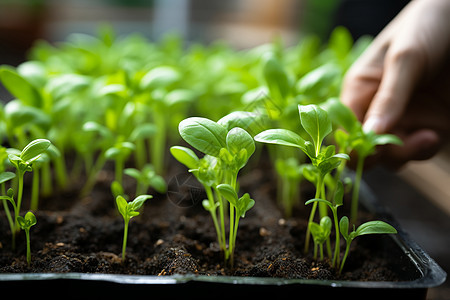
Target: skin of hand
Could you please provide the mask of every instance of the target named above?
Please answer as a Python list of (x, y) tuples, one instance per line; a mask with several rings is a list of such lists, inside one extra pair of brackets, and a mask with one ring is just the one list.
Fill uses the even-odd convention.
[(344, 79), (341, 94), (341, 101), (351, 108), (363, 124), (365, 130), (372, 130), (378, 133), (395, 133), (403, 140), (404, 146), (383, 146), (376, 159), (396, 168), (411, 160), (428, 159), (436, 153), (442, 144), (450, 135), (450, 0), (412, 0), (398, 15), (374, 40), (367, 50), (361, 55), (348, 71)]

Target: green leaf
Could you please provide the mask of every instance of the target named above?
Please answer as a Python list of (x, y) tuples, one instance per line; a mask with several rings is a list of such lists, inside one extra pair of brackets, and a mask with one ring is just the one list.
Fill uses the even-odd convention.
[(19, 225), (22, 230), (28, 230), (37, 223), (37, 220), (34, 214), (30, 211), (26, 213), (25, 217), (18, 216), (17, 219), (17, 221)]
[(323, 140), (332, 130), (332, 125), (327, 113), (327, 112), (318, 106), (314, 105), (308, 105), (304, 106), (302, 105), (298, 105), (301, 123), (306, 132), (310, 135), (314, 143), (317, 157)]
[(141, 195), (137, 197), (131, 202), (129, 204), (128, 202), (129, 208), (132, 212), (133, 211), (139, 210), (142, 206), (146, 200), (153, 198), (153, 196), (149, 195)]
[(16, 177), (16, 174), (11, 172), (3, 172), (1, 173), (0, 174), (0, 184), (2, 184)]
[(319, 202), (327, 204), (331, 209), (333, 206), (333, 205), (330, 201), (323, 199), (317, 198), (313, 198), (315, 199), (311, 199), (305, 202), (305, 206), (306, 205), (310, 204), (314, 202)]
[(194, 169), (198, 167), (199, 163), (199, 159), (195, 153), (190, 149), (185, 147), (179, 146), (174, 146), (170, 148), (170, 151), (173, 157), (178, 161), (183, 164), (188, 168), (190, 169)]
[(180, 79), (181, 75), (177, 70), (172, 67), (166, 66), (159, 66), (151, 70), (141, 79), (140, 86), (143, 89), (150, 89), (161, 88), (166, 87), (174, 83)]
[(360, 123), (351, 109), (345, 105), (337, 98), (330, 98), (320, 106), (327, 111), (328, 115), (334, 123), (343, 128), (348, 132), (352, 132), (357, 126), (360, 126)]
[(349, 226), (349, 221), (348, 217), (344, 216), (340, 219), (339, 226), (340, 232), (346, 241), (348, 240), (349, 236), (348, 232)]
[(41, 107), (41, 97), (37, 89), (24, 78), (17, 73), (12, 67), (6, 66), (2, 66), (0, 69), (0, 79), (5, 87), (13, 96), (22, 101), (26, 104), (30, 106), (37, 107)]
[(397, 231), (394, 227), (387, 223), (382, 221), (370, 221), (360, 225), (356, 230), (357, 237), (358, 236), (370, 234), (395, 234), (398, 232)]
[(235, 127), (229, 131), (226, 137), (226, 141), (227, 149), (232, 153), (236, 155), (243, 149), (247, 150), (246, 151), (246, 161), (254, 153), (255, 149), (255, 144), (253, 139), (249, 133), (243, 129), (238, 127)]
[(36, 139), (29, 143), (22, 151), (20, 155), (20, 158), (24, 161), (31, 161), (35, 159), (47, 150), (51, 144), (52, 143), (48, 140), (44, 139)]
[(295, 147), (302, 149), (304, 151), (306, 151), (305, 140), (296, 133), (286, 129), (271, 129), (263, 131), (254, 137), (255, 141), (266, 143)]
[(336, 206), (340, 206), (343, 205), (344, 189), (344, 187), (341, 181), (339, 180), (338, 179), (336, 189), (334, 197), (334, 202)]
[(127, 210), (128, 203), (124, 197), (120, 195), (119, 194), (116, 198), (116, 202), (119, 213), (123, 216), (124, 219), (128, 219)]
[(226, 140), (227, 132), (225, 128), (215, 122), (205, 118), (197, 117), (191, 117), (180, 122), (179, 127), (179, 131), (182, 138), (194, 148), (206, 154), (213, 156), (218, 157), (221, 149), (226, 147)]
[(375, 135), (373, 139), (373, 143), (376, 145), (382, 145), (389, 144), (402, 145), (403, 143), (401, 139), (398, 136), (390, 134), (382, 134), (378, 135)]
[(226, 198), (232, 205), (237, 206), (238, 198), (238, 196), (236, 192), (232, 186), (228, 184), (221, 184), (217, 186), (217, 188), (222, 196)]
[(258, 113), (242, 111), (235, 111), (221, 118), (217, 123), (223, 126), (229, 131), (235, 127), (239, 127), (243, 129), (253, 136), (257, 133), (261, 132), (266, 126), (264, 117), (262, 114)]
[(288, 96), (291, 91), (291, 88), (288, 76), (286, 72), (282, 63), (277, 60), (275, 56), (271, 56), (265, 61), (263, 72), (266, 83), (272, 96), (276, 102), (283, 100)]
[(238, 199), (236, 207), (237, 209), (237, 214), (241, 217), (245, 217), (246, 212), (252, 208), (254, 206), (255, 202), (253, 199), (251, 199), (248, 193), (245, 193), (243, 196)]

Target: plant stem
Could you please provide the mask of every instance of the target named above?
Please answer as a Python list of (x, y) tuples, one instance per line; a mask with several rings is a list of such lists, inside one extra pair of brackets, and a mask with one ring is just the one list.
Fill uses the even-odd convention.
[(125, 220), (124, 221), (124, 234), (123, 238), (122, 255), (122, 262), (126, 261), (125, 260), (126, 252), (127, 239), (128, 233), (128, 227), (129, 221)]
[(35, 169), (33, 173), (32, 185), (31, 200), (30, 206), (30, 210), (36, 210), (38, 209), (39, 191), (40, 176), (39, 175), (39, 169)]
[(225, 250), (226, 246), (223, 244), (222, 243), (222, 238), (220, 229), (217, 218), (216, 211), (215, 203), (211, 188), (212, 187), (204, 185), (205, 189), (210, 205), (211, 208), (214, 208), (214, 210), (211, 209), (210, 211), (213, 221), (216, 231), (219, 247), (223, 250)]
[(235, 220), (234, 222), (235, 216), (234, 207), (235, 206), (230, 203), (229, 207), (230, 209), (229, 223), (230, 227), (229, 232), (229, 244), (228, 249), (230, 256), (229, 255), (230, 262), (230, 266), (233, 266), (233, 262), (234, 246), (233, 240), (234, 230)]
[(15, 211), (15, 231), (18, 232), (20, 228), (20, 227), (17, 220), (18, 217), (20, 212), (21, 205), (23, 193), (23, 181), (24, 171), (18, 170), (18, 192), (17, 203)]
[(339, 273), (340, 275), (341, 273), (347, 258), (347, 255), (348, 257), (351, 241), (352, 240), (348, 241), (347, 240), (345, 253), (340, 266)]
[[(10, 228), (12, 237), (12, 249), (15, 250), (15, 238), (14, 221), (11, 215), (11, 213), (6, 199), (2, 198), (2, 202), (5, 212)], [(1, 195), (5, 195), (6, 193), (5, 189), (5, 185), (4, 182), (1, 186)]]
[[(311, 210), (308, 222), (306, 234), (305, 239), (305, 244), (304, 251), (305, 255), (307, 253), (309, 249), (310, 237), (311, 236), (310, 231), (310, 224), (313, 222), (315, 215), (318, 203), (319, 202), (314, 202)], [(321, 189), (323, 178), (319, 175), (316, 190), (315, 198), (320, 198), (321, 190)]]
[(29, 268), (31, 264), (31, 253), (30, 240), (29, 229), (25, 229), (26, 238), (27, 248), (27, 252), (26, 257), (27, 255), (27, 262)]
[(338, 219), (337, 212), (337, 208), (335, 207), (332, 209), (334, 221), (334, 225), (336, 233), (335, 247), (334, 256), (332, 262), (332, 267), (339, 267), (340, 261), (340, 235)]
[(351, 215), (350, 222), (353, 224), (357, 224), (358, 205), (359, 199), (359, 193), (363, 170), (365, 157), (361, 156), (358, 156), (357, 167), (355, 176), (355, 180), (353, 189), (351, 207)]

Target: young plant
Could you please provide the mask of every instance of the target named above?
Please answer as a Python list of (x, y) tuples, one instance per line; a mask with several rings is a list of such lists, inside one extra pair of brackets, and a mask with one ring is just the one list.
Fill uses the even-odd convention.
[(16, 232), (19, 228), (17, 218), (18, 218), (21, 206), (23, 194), (23, 179), (25, 172), (33, 170), (32, 166), (35, 161), (48, 149), (51, 144), (50, 140), (42, 139), (36, 139), (31, 142), (19, 153), (10, 153), (8, 157), (10, 161), (17, 171), (18, 183), (17, 206), (15, 210), (15, 224)]
[[(15, 241), (16, 227), (15, 222), (16, 218), (13, 219), (6, 201), (8, 201), (12, 204), (14, 212), (14, 216), (18, 215), (18, 211), (17, 206), (14, 200), (14, 191), (11, 187), (7, 192), (6, 195), (1, 195), (0, 198), (2, 200), (3, 206), (5, 210), (10, 227), (11, 232), (11, 236), (12, 242), (11, 247), (14, 251), (15, 249)], [(1, 174), (3, 175), (7, 172), (3, 173)], [(16, 174), (12, 173), (10, 173), (14, 175)], [(15, 177), (10, 177), (11, 179)]]
[[(339, 129), (335, 130), (334, 137), (341, 153), (349, 154), (354, 150), (357, 155), (357, 160), (356, 171), (353, 188), (351, 207), (351, 214), (350, 219), (352, 223), (356, 223), (359, 199), (359, 193), (361, 180), (364, 167), (364, 163), (367, 157), (375, 153), (377, 146), (389, 144), (401, 145), (402, 141), (397, 136), (390, 134), (376, 134), (372, 131), (368, 132), (364, 131), (362, 125), (357, 119), (353, 112), (336, 98), (331, 98), (322, 105), (328, 112), (334, 123), (344, 130)], [(337, 181), (345, 166), (345, 162), (339, 169), (336, 175)]]
[[(209, 200), (203, 202), (204, 207), (211, 212), (218, 236), (219, 243), (224, 251), (226, 261), (233, 265), (234, 244), (237, 227), (236, 221), (243, 213), (241, 208), (236, 207), (237, 203), (227, 187), (218, 188), (222, 183), (233, 189), (236, 196), (239, 191), (237, 181), (238, 172), (245, 166), (248, 160), (255, 150), (255, 145), (252, 136), (245, 130), (239, 127), (229, 128), (206, 118), (193, 117), (180, 121), (179, 128), (180, 134), (184, 140), (197, 150), (205, 154), (204, 158), (200, 160), (193, 151), (183, 147), (172, 147), (171, 151), (175, 158), (187, 166), (205, 187)], [(227, 248), (225, 240), (225, 204), (222, 197), (226, 198), (230, 202), (229, 209), (229, 239)], [(244, 195), (247, 202), (251, 202), (249, 196)], [(219, 218), (216, 214), (217, 206), (219, 210)], [(251, 122), (250, 117), (249, 119), (242, 122)], [(215, 194), (211, 193), (214, 188)], [(206, 165), (205, 169), (202, 163)], [(220, 226), (217, 221), (220, 220)]]
[(342, 235), (346, 242), (346, 249), (339, 269), (339, 273), (341, 273), (349, 253), (351, 243), (356, 237), (364, 235), (373, 234), (396, 234), (397, 230), (392, 226), (382, 221), (371, 221), (361, 224), (355, 231), (355, 227), (353, 224), (353, 231), (349, 233), (348, 231), (349, 227), (349, 218), (345, 216), (340, 219), (339, 225), (340, 231)]
[[(187, 167), (190, 173), (194, 175), (196, 178), (203, 186), (208, 198), (202, 201), (202, 205), (204, 209), (210, 212), (216, 231), (217, 238), (220, 248), (223, 253), (227, 253), (227, 249), (225, 233), (225, 223), (224, 206), (222, 202), (222, 198), (218, 195), (217, 186), (221, 178), (218, 171), (217, 164), (217, 158), (207, 155), (200, 159), (197, 156), (191, 149), (180, 146), (172, 146), (170, 151), (174, 158)], [(216, 212), (218, 208), (220, 212)]]
[(153, 197), (150, 195), (141, 195), (137, 197), (132, 201), (128, 202), (123, 196), (119, 195), (116, 198), (117, 209), (122, 216), (124, 220), (124, 231), (122, 251), (122, 262), (126, 261), (125, 260), (126, 254), (126, 249), (128, 233), (128, 227), (130, 219), (140, 214), (138, 211), (143, 205), (145, 201)]
[(238, 227), (239, 225), (239, 219), (245, 217), (245, 213), (253, 207), (255, 203), (253, 199), (252, 200), (247, 192), (242, 197), (238, 197), (238, 196), (235, 190), (231, 185), (227, 184), (221, 184), (217, 186), (217, 189), (224, 198), (227, 199), (230, 205), (230, 227), (228, 245), (228, 256), (230, 260), (230, 264), (233, 265), (234, 253)]
[(335, 248), (334, 255), (332, 261), (332, 267), (339, 266), (340, 262), (340, 241), (339, 228), (337, 211), (338, 207), (343, 205), (344, 188), (342, 183), (338, 180), (337, 186), (335, 190), (334, 200), (333, 202), (323, 199), (313, 199), (309, 200), (304, 204), (306, 205), (317, 202), (321, 203), (325, 203), (331, 210), (333, 215), (334, 224), (336, 233), (335, 236), (336, 240), (335, 241)]
[(134, 178), (137, 182), (136, 187), (136, 195), (138, 195), (146, 193), (149, 187), (153, 188), (159, 193), (165, 193), (167, 189), (167, 185), (163, 177), (157, 174), (156, 173), (153, 166), (149, 164), (147, 164), (140, 170), (133, 168), (128, 168), (124, 170), (124, 173), (129, 176)]
[(323, 260), (324, 257), (323, 252), (323, 245), (328, 239), (330, 235), (332, 226), (332, 222), (330, 218), (327, 216), (323, 216), (325, 217), (322, 217), (319, 224), (312, 222), (310, 225), (311, 235), (312, 233), (314, 244), (314, 259), (317, 260), (317, 249), (319, 245), (320, 251), (320, 260)]
[[(315, 199), (326, 199), (325, 192), (325, 184), (324, 182), (325, 176), (339, 166), (342, 160), (349, 160), (349, 155), (341, 153), (336, 154), (334, 145), (332, 145), (322, 148), (322, 143), (326, 136), (332, 132), (332, 126), (331, 121), (326, 111), (316, 105), (309, 105), (305, 106), (299, 105), (298, 107), (301, 124), (303, 128), (309, 136), (310, 140), (308, 142), (298, 134), (292, 131), (284, 129), (270, 129), (262, 132), (255, 136), (255, 140), (259, 142), (295, 147), (301, 149), (310, 159), (316, 173), (316, 190)], [(308, 223), (305, 241), (305, 253), (308, 251), (310, 238), (310, 225), (313, 220), (317, 209), (318, 202), (314, 201)], [(327, 214), (326, 205), (320, 205), (320, 212), (321, 218)]]
[(131, 154), (135, 149), (135, 144), (128, 142), (122, 142), (114, 144), (114, 146), (106, 150), (105, 155), (106, 159), (111, 159), (115, 161), (115, 181), (122, 185), (122, 182), (124, 167), (126, 160)]
[(30, 233), (30, 228), (36, 224), (37, 222), (35, 215), (30, 211), (26, 213), (25, 217), (18, 216), (17, 219), (19, 225), (22, 230), (24, 230), (26, 235), (27, 251), (26, 258), (27, 256), (27, 263), (29, 267), (31, 263), (31, 253), (30, 240), (30, 236), (29, 231)]

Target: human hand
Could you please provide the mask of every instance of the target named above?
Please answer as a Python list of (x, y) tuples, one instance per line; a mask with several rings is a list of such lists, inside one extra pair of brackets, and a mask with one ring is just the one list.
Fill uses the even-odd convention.
[(350, 107), (364, 124), (364, 130), (373, 130), (378, 133), (390, 132), (399, 135), (404, 142), (404, 146), (386, 146), (377, 158), (397, 167), (410, 160), (429, 158), (436, 153), (444, 139), (449, 136), (450, 128), (450, 0), (414, 0), (375, 38), (372, 44), (347, 72), (342, 89), (341, 98), (342, 102)]

